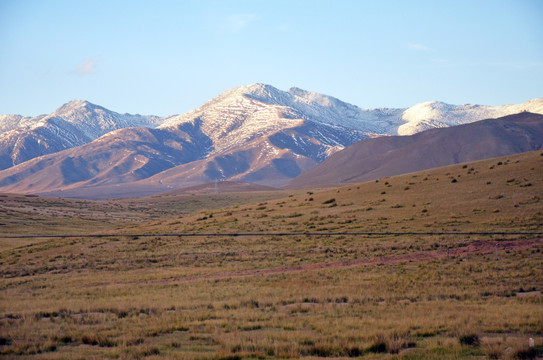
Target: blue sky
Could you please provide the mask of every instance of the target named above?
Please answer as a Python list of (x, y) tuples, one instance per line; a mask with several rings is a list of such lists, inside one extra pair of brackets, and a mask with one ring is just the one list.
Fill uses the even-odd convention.
[(82, 0), (58, 1), (0, 0), (0, 114), (35, 115), (50, 112), (72, 99), (84, 99), (118, 112), (163, 115), (171, 115), (189, 111), (229, 88), (257, 82), (270, 84), (284, 91), (293, 86), (330, 95), (364, 108), (387, 107), (407, 107), (423, 101), (438, 100), (453, 104), (473, 103), (493, 105), (522, 102), (543, 96), (543, 0), (405, 1), (369, 0), (299, 1), (226, 1), (130, 1)]

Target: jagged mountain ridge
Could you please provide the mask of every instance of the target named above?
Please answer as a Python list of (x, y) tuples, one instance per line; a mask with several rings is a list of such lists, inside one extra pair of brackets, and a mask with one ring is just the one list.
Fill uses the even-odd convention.
[(0, 137), (1, 137), (8, 132), (19, 128), (23, 128), (37, 122), (42, 118), (47, 115), (41, 115), (34, 117), (27, 117), (19, 115), (11, 114), (9, 115), (0, 115)]
[[(543, 111), (543, 99), (507, 107), (487, 107), (476, 105), (454, 106), (436, 102), (423, 103), (409, 109), (362, 109), (329, 96), (294, 88), (284, 92), (268, 85), (253, 84), (232, 89), (209, 101), (200, 107), (185, 114), (162, 118), (152, 117), (151, 129), (118, 129), (86, 144), (35, 159), (0, 172), (0, 191), (25, 192), (57, 194), (69, 191), (76, 197), (83, 191), (104, 196), (114, 196), (120, 185), (126, 195), (132, 185), (140, 195), (220, 180), (248, 181), (264, 185), (281, 186), (308, 169), (318, 164), (334, 153), (359, 140), (402, 132), (417, 131), (426, 127), (440, 127), (475, 121), (489, 112), (504, 113), (519, 110)], [(65, 137), (76, 135), (83, 120), (78, 122), (75, 115)], [(106, 129), (109, 123), (89, 120)], [(28, 120), (18, 119), (20, 123)], [(50, 181), (51, 176), (58, 179)]]
[[(0, 169), (4, 169), (39, 156), (85, 144), (110, 131), (122, 128), (143, 126), (153, 128), (163, 123), (167, 127), (192, 120), (204, 113), (208, 121), (204, 121), (204, 130), (212, 139), (215, 144), (214, 152), (219, 153), (246, 141), (248, 136), (258, 136), (280, 128), (289, 127), (289, 122), (301, 119), (350, 128), (371, 137), (382, 135), (407, 135), (431, 128), (452, 126), (488, 118), (494, 118), (524, 111), (543, 113), (543, 99), (532, 100), (523, 104), (502, 106), (464, 105), (456, 106), (434, 101), (419, 104), (407, 109), (388, 108), (378, 109), (362, 109), (332, 97), (294, 87), (285, 92), (263, 83), (232, 88), (198, 108), (185, 114), (164, 118), (116, 113), (82, 100), (75, 100), (64, 105), (51, 114), (32, 118), (18, 115), (0, 115)], [(255, 113), (243, 122), (239, 120), (251, 112)], [(242, 122), (244, 131), (238, 131)], [(260, 103), (260, 110), (254, 109)]]
[[(160, 127), (147, 131), (160, 140), (132, 140), (136, 129), (122, 129), (109, 133), (86, 145), (29, 161), (0, 173), (0, 184), (7, 191), (30, 191), (37, 192), (65, 190), (80, 186), (85, 187), (107, 186), (146, 179), (169, 168), (174, 169), (179, 166), (188, 172), (169, 174), (169, 179), (160, 179), (149, 186), (161, 187), (165, 190), (221, 179), (250, 180), (281, 185), (323, 160), (330, 154), (352, 143), (372, 135), (365, 132), (340, 126), (310, 121), (298, 117), (292, 109), (283, 105), (265, 103), (243, 93), (232, 93), (209, 102), (189, 116), (168, 118)], [(51, 183), (44, 180), (53, 175), (62, 179)], [(161, 141), (166, 146), (157, 148)], [(77, 173), (84, 176), (68, 176)], [(187, 128), (197, 129), (190, 133)], [(150, 145), (153, 151), (147, 151)]]
[(453, 126), (491, 118), (497, 118), (525, 111), (536, 113), (543, 113), (543, 98), (536, 99), (519, 104), (492, 106), (468, 104), (460, 105), (452, 105), (437, 101), (430, 101), (417, 104), (409, 108), (391, 108), (363, 109), (330, 96), (304, 90), (294, 87), (286, 91), (279, 90), (270, 85), (260, 84), (236, 87), (227, 91), (198, 108), (185, 114), (169, 117), (162, 126), (168, 126), (187, 121), (198, 116), (211, 108), (225, 108), (230, 106), (234, 112), (237, 107), (249, 105), (248, 101), (243, 104), (231, 104), (232, 99), (242, 96), (246, 99), (252, 99), (271, 106), (276, 106), (278, 110), (287, 106), (288, 110), (283, 114), (285, 118), (293, 117), (325, 124), (337, 125), (362, 131), (367, 134), (378, 135), (409, 135), (432, 128)]
[[(363, 133), (367, 136), (375, 136), (385, 134), (392, 134), (403, 109), (383, 109), (367, 110), (361, 109), (354, 105), (348, 104), (332, 97), (295, 88), (284, 91), (279, 90), (269, 85), (262, 84), (244, 85), (227, 91), (196, 109), (185, 114), (174, 116), (167, 119), (161, 127), (167, 127), (186, 122), (198, 117), (202, 117), (204, 124), (204, 130), (211, 134), (214, 141), (227, 135), (233, 138), (245, 138), (241, 133), (235, 132), (242, 124), (256, 133), (261, 132), (267, 128), (269, 132), (273, 127), (277, 129), (288, 127), (290, 122), (304, 120), (326, 125), (347, 128)], [(230, 142), (226, 137), (225, 142)], [(225, 150), (221, 147), (218, 151)]]
[(64, 105), (49, 115), (42, 115), (35, 117), (25, 117), (18, 115), (0, 115), (0, 169), (6, 169), (10, 167), (40, 156), (57, 152), (86, 144), (113, 130), (130, 127), (149, 127), (153, 128), (161, 124), (162, 119), (156, 116), (146, 116), (126, 114), (120, 114), (83, 100), (74, 100)]

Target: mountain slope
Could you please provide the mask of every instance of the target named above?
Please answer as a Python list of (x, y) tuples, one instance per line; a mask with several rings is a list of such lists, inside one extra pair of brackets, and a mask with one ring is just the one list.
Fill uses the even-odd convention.
[(391, 176), (465, 162), (536, 150), (543, 148), (543, 115), (525, 112), (519, 114), (443, 129), (434, 129), (408, 136), (383, 137), (361, 141), (333, 155), (319, 165), (305, 172), (290, 183), (289, 188), (307, 187), (338, 183), (338, 181), (351, 183), (373, 180), (382, 177)]
[(0, 186), (7, 191), (16, 192), (30, 191), (35, 192), (42, 192), (54, 190), (70, 189), (74, 186), (83, 187), (118, 184), (137, 180), (145, 178), (176, 165), (193, 161), (202, 156), (202, 146), (211, 146), (210, 142), (199, 130), (198, 126), (191, 126), (187, 125), (179, 127), (176, 131), (167, 131), (159, 129), (139, 128), (129, 128), (113, 131), (88, 144), (37, 158), (0, 172)]
[[(359, 123), (355, 126), (348, 125), (349, 114), (362, 111), (355, 106), (343, 103), (336, 99), (322, 95), (328, 101), (312, 102), (290, 93), (279, 90), (269, 85), (259, 84), (253, 84), (232, 89), (209, 101), (200, 107), (188, 113), (167, 118), (161, 128), (169, 128), (198, 119), (202, 120), (202, 131), (208, 135), (215, 145), (211, 155), (225, 152), (237, 147), (242, 144), (261, 136), (297, 126), (307, 121), (330, 126), (326, 128), (351, 129), (350, 133), (358, 137), (364, 138), (377, 135), (378, 133)], [(344, 146), (344, 141), (340, 139), (322, 139), (330, 146)]]
[[(410, 124), (423, 123), (430, 124), (429, 118), (443, 116), (442, 125), (471, 122), (487, 113), (506, 113), (525, 107), (543, 110), (543, 98), (525, 104), (499, 107), (443, 105), (438, 112), (436, 103), (428, 103), (410, 111), (399, 109), (362, 109), (328, 96), (295, 88), (283, 92), (269, 85), (255, 84), (231, 89), (197, 109), (185, 114), (168, 118), (161, 129), (191, 121), (196, 118), (203, 120), (202, 131), (207, 134), (214, 143), (214, 147), (207, 157), (193, 163), (180, 165), (137, 183), (138, 187), (144, 186), (174, 188), (199, 184), (219, 179), (251, 182), (271, 186), (282, 186), (306, 170), (318, 164), (347, 144), (352, 144), (356, 138), (368, 138), (397, 133), (406, 123), (404, 118), (408, 113)], [(353, 129), (350, 136), (345, 127)], [(427, 112), (428, 108), (433, 108), (434, 112)]]
[(122, 192), (123, 196), (138, 196), (221, 180), (250, 182), (268, 186), (283, 186), (302, 173), (320, 163), (336, 152), (360, 140), (401, 133), (416, 132), (429, 127), (444, 127), (472, 122), (487, 114), (501, 114), (528, 108), (543, 112), (543, 98), (519, 105), (492, 107), (473, 105), (454, 106), (436, 102), (424, 103), (408, 109), (362, 109), (329, 96), (294, 88), (285, 92), (261, 83), (230, 89), (189, 113), (163, 118), (115, 113), (84, 101), (74, 101), (65, 105), (50, 115), (33, 118), (24, 118), (20, 116), (4, 116), (1, 128), (4, 132), (0, 139), (0, 170), (0, 190), (27, 193), (69, 194), (77, 197), (79, 192), (91, 197), (115, 197)]
[(413, 106), (403, 112), (402, 119), (406, 122), (397, 129), (397, 135), (412, 135), (419, 132), (433, 128), (437, 128), (455, 126), (481, 120), (502, 117), (526, 111), (539, 114), (543, 114), (543, 98), (536, 99), (520, 104), (497, 106), (474, 105), (470, 104), (460, 105), (451, 105), (436, 101), (424, 102)]
[(256, 137), (236, 146), (229, 146), (227, 151), (218, 152), (213, 151), (205, 158), (192, 163), (181, 165), (157, 174), (151, 178), (138, 182), (149, 186), (164, 186), (171, 188), (190, 186), (216, 180), (230, 180), (243, 181), (270, 186), (282, 186), (306, 170), (321, 162), (331, 154), (365, 136), (349, 129), (306, 121), (290, 123), (295, 126), (283, 129)]
[(62, 106), (53, 113), (32, 118), (15, 115), (6, 115), (0, 116), (0, 169), (5, 169), (40, 156), (57, 152), (86, 144), (111, 131), (129, 127), (155, 127), (161, 123), (161, 119), (157, 117), (125, 114), (119, 114), (82, 100), (76, 100)]
[[(131, 183), (141, 195), (142, 186), (152, 193), (159, 189), (165, 190), (204, 183), (212, 181), (229, 179), (278, 186), (283, 185), (302, 172), (322, 161), (332, 153), (360, 140), (376, 134), (334, 124), (307, 120), (299, 111), (290, 106), (282, 105), (282, 96), (290, 99), (294, 96), (268, 86), (259, 84), (235, 89), (222, 95), (187, 114), (166, 119), (165, 123), (155, 130), (123, 129), (107, 134), (92, 142), (76, 148), (41, 157), (0, 172), (0, 186), (4, 191), (27, 192), (47, 192)], [(136, 143), (133, 139), (135, 133), (140, 137)], [(153, 177), (141, 183), (132, 182)], [(312, 105), (316, 114), (319, 105)], [(311, 118), (318, 120), (318, 115)]]

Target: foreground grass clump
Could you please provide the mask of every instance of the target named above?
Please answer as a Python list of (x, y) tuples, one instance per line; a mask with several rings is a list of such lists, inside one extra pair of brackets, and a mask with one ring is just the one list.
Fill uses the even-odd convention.
[(459, 338), (460, 342), (462, 345), (479, 346), (480, 344), (480, 340), (478, 335), (476, 334), (464, 334), (466, 335), (461, 335)]
[[(382, 359), (533, 358), (543, 356), (543, 241), (539, 236), (478, 235), (318, 236), (160, 236), (165, 232), (299, 232), (377, 230), (446, 231), (535, 231), (541, 227), (542, 156), (535, 154), (496, 160), (432, 171), (331, 190), (290, 192), (283, 198), (252, 201), (223, 208), (187, 211), (173, 210), (168, 216), (152, 213), (140, 223), (111, 219), (116, 235), (100, 238), (62, 238), (25, 240), (22, 244), (6, 238), (0, 257), (0, 358), (61, 359), (105, 358), (132, 359), (208, 359), (353, 358)], [(452, 176), (462, 175), (457, 183), (450, 182)]]

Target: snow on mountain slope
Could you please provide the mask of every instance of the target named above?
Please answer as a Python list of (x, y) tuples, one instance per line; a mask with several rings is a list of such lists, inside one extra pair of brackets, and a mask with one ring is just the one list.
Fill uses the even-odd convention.
[(42, 115), (35, 117), (24, 117), (20, 115), (0, 115), (0, 138), (6, 133), (10, 131), (14, 130), (18, 128), (24, 128), (29, 126), (34, 123), (38, 122), (38, 121), (46, 115)]
[(398, 135), (411, 135), (428, 129), (453, 126), (469, 123), (485, 119), (496, 118), (514, 114), (526, 111), (532, 113), (543, 114), (543, 98), (536, 99), (520, 104), (497, 106), (474, 105), (468, 104), (455, 106), (436, 101), (424, 102), (411, 107), (403, 112), (402, 119), (407, 122), (400, 126), (397, 131)]
[[(429, 102), (418, 104), (408, 109), (393, 108), (363, 109), (330, 96), (295, 88), (283, 91), (262, 83), (232, 88), (197, 108), (184, 114), (164, 118), (116, 113), (99, 106), (80, 100), (70, 102), (49, 115), (30, 118), (14, 115), (0, 116), (0, 171), (0, 190), (24, 192), (77, 191), (82, 189), (105, 196), (99, 187), (110, 186), (107, 191), (113, 191), (119, 186), (136, 189), (163, 189), (176, 188), (217, 180), (233, 180), (248, 181), (265, 185), (281, 186), (304, 171), (320, 163), (336, 152), (360, 140), (388, 135), (406, 135), (432, 128), (447, 127), (523, 111), (543, 113), (543, 99), (537, 99), (523, 104), (494, 107), (479, 105), (450, 105), (439, 102)], [(35, 161), (27, 161), (42, 155)]]
[(155, 127), (161, 123), (161, 118), (154, 116), (146, 116), (115, 113), (104, 108), (81, 100), (75, 100), (64, 105), (51, 114), (31, 118), (18, 115), (0, 115), (0, 169), (5, 169), (33, 158), (86, 144), (113, 130), (129, 127)]
[(195, 185), (217, 180), (231, 180), (244, 181), (271, 186), (282, 186), (301, 173), (326, 159), (330, 155), (344, 148), (346, 144), (352, 144), (363, 136), (359, 132), (332, 125), (306, 121), (293, 127), (284, 128), (259, 136), (254, 136), (245, 142), (221, 152), (214, 150), (198, 161), (177, 166), (137, 182), (136, 187), (141, 188), (147, 187), (151, 188), (164, 187), (168, 189)]
[(305, 115), (307, 119), (333, 125), (339, 125), (375, 134), (394, 134), (397, 127), (403, 123), (401, 116), (404, 109), (394, 108), (362, 109), (354, 105), (348, 104), (330, 96), (308, 91), (293, 87), (287, 91), (293, 96), (293, 102), (292, 106)]
[[(355, 107), (336, 101), (339, 106), (332, 106), (327, 110), (318, 104), (266, 85), (257, 84), (230, 90), (189, 113), (168, 118), (155, 132), (145, 132), (150, 136), (133, 139), (136, 130), (123, 129), (108, 133), (94, 141), (71, 150), (49, 155), (17, 166), (0, 173), (0, 182), (6, 191), (38, 191), (72, 189), (79, 186), (92, 187), (112, 184), (108, 177), (114, 176), (113, 181), (119, 183), (144, 180), (153, 176), (153, 186), (167, 183), (173, 187), (216, 180), (237, 179), (280, 186), (310, 167), (322, 161), (331, 154), (357, 141), (376, 134), (340, 125), (340, 116)], [(86, 117), (78, 102), (63, 107), (40, 122), (53, 122), (62, 117), (71, 120), (74, 107), (79, 118), (93, 120), (91, 129), (106, 128), (109, 124), (106, 119)], [(77, 137), (88, 136), (89, 132), (82, 135), (81, 122), (72, 120), (71, 124)], [(118, 156), (112, 165), (110, 153), (119, 154), (124, 151), (121, 145), (130, 148), (126, 155)], [(161, 134), (165, 147), (159, 147), (150, 134)], [(50, 173), (63, 178), (53, 182), (43, 181)], [(328, 113), (333, 114), (334, 118), (327, 121)], [(83, 172), (86, 176), (75, 176), (76, 172)], [(140, 164), (145, 164), (145, 171), (140, 171)], [(311, 114), (304, 114), (301, 109), (306, 109)], [(154, 151), (148, 151), (151, 143)], [(172, 137), (166, 134), (180, 134)]]
[(0, 186), (5, 192), (43, 192), (85, 187), (96, 187), (121, 184), (146, 178), (180, 164), (193, 162), (201, 158), (202, 154), (210, 143), (197, 127), (185, 126), (174, 131), (170, 131), (140, 127), (134, 127), (115, 130), (90, 143), (32, 159), (0, 172)]
[[(543, 98), (536, 99), (520, 104), (497, 106), (473, 105), (468, 104), (462, 105), (452, 105), (436, 101), (423, 102), (406, 109), (391, 108), (373, 109), (361, 109), (353, 105), (344, 103), (337, 99), (324, 95), (295, 88), (291, 88), (288, 92), (294, 95), (295, 104), (293, 106), (304, 114), (312, 116), (319, 121), (346, 126), (383, 135), (410, 135), (433, 128), (440, 128), (454, 126), (491, 118), (497, 118), (526, 111), (532, 113), (543, 114)], [(317, 104), (321, 107), (317, 113), (315, 110)]]
[(129, 127), (148, 127), (153, 128), (161, 124), (161, 118), (156, 116), (148, 116), (125, 114), (120, 114), (83, 100), (74, 100), (64, 105), (51, 114), (43, 118), (39, 123), (46, 123), (49, 119), (58, 118), (72, 124), (88, 137), (94, 140), (108, 132), (119, 129)]
[(335, 125), (360, 131), (370, 137), (382, 135), (409, 135), (432, 128), (449, 127), (490, 118), (496, 118), (525, 111), (543, 114), (543, 98), (529, 101), (522, 104), (498, 106), (472, 105), (452, 105), (437, 101), (423, 102), (407, 109), (393, 108), (363, 109), (330, 96), (293, 87), (286, 92), (264, 84), (252, 84), (231, 89), (211, 100), (199, 108), (185, 114), (169, 118), (163, 126), (170, 126), (191, 120), (204, 114), (204, 123), (212, 123), (207, 126), (210, 134), (218, 130), (217, 139), (227, 134), (233, 136), (230, 131), (244, 125), (254, 129), (262, 128), (263, 132), (268, 132), (263, 128), (275, 125), (279, 128), (294, 120), (306, 120), (324, 124)]
[(333, 119), (319, 106), (312, 104), (305, 104), (290, 93), (281, 91), (269, 85), (253, 84), (232, 89), (207, 102), (202, 106), (188, 113), (168, 118), (160, 128), (174, 127), (198, 119), (202, 120), (202, 131), (211, 138), (214, 144), (214, 149), (209, 155), (213, 155), (227, 151), (258, 137), (269, 135), (284, 129), (298, 127), (309, 121), (326, 124), (331, 128), (348, 133), (349, 140), (337, 138), (333, 140), (331, 138), (321, 137), (320, 141), (329, 146), (346, 146), (355, 141), (374, 135), (371, 131), (363, 130), (344, 125), (339, 120), (340, 114), (329, 111), (335, 115)]
[(62, 123), (61, 126), (58, 125), (59, 119), (51, 119), (48, 126), (38, 126), (29, 130), (23, 128), (19, 128), (11, 131), (5, 136), (0, 139), (0, 169), (6, 169), (14, 165), (19, 164), (34, 158), (45, 154), (54, 153), (65, 149), (82, 145), (82, 139), (90, 140), (78, 129), (70, 123)]
[[(455, 164), (543, 149), (543, 115), (526, 112), (440, 129), (433, 129), (408, 136), (394, 136), (374, 138), (361, 141), (332, 156), (299, 176), (289, 183), (288, 188), (306, 188), (336, 184), (339, 177), (344, 183), (356, 183), (366, 181)], [(462, 181), (459, 174), (458, 181)]]

